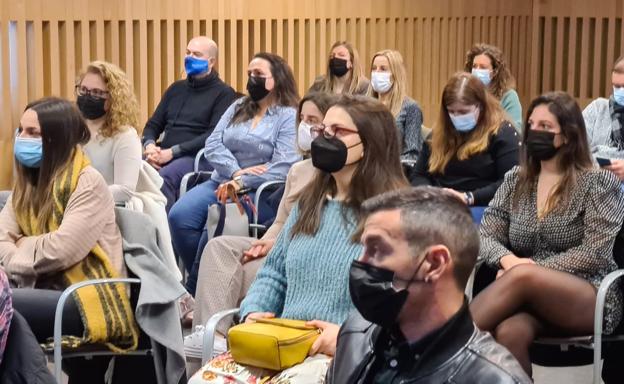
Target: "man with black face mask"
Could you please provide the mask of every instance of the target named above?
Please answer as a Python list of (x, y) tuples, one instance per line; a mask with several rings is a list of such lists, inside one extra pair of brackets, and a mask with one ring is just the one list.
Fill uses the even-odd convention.
[(479, 247), (479, 238), (468, 209), (455, 197), (441, 189), (430, 187), (419, 187), (386, 193), (368, 200), (363, 204), (360, 228), (364, 254), (351, 265), (349, 286), (351, 296), (356, 309), (343, 325), (340, 331), (335, 358), (328, 372), (327, 383), (447, 383), (532, 383), (509, 351), (497, 344), (490, 335), (477, 329), (472, 320), (464, 293), (465, 286), (474, 267)]

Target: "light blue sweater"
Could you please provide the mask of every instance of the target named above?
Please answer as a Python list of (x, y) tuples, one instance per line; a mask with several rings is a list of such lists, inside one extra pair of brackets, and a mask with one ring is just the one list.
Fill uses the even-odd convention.
[(523, 128), (522, 111), (522, 106), (520, 102), (519, 97), (516, 91), (510, 88), (502, 97), (500, 102), (503, 109), (508, 115), (511, 119), (511, 122), (515, 127), (518, 132), (521, 133)]
[(342, 203), (329, 200), (324, 207), (319, 229), (314, 236), (298, 235), (291, 239), (291, 230), (299, 214), (298, 206), (293, 209), (265, 262), (242, 303), (240, 313), (242, 319), (251, 312), (273, 312), (279, 317), (303, 320), (320, 320), (341, 324), (353, 307), (348, 288), (349, 270), (352, 261), (362, 254), (362, 246), (351, 242), (350, 238), (356, 228), (355, 218), (350, 213), (348, 223), (343, 218)]

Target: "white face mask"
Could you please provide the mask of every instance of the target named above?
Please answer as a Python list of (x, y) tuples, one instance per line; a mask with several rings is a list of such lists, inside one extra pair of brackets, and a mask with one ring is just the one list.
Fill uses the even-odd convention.
[(371, 74), (371, 85), (374, 91), (381, 94), (387, 93), (391, 88), (393, 84), (391, 77), (391, 72), (383, 72), (373, 71)]
[(303, 151), (311, 151), (311, 141), (312, 143), (311, 131), (312, 125), (309, 124), (302, 120), (299, 125), (298, 130), (298, 134), (297, 139), (299, 148)]

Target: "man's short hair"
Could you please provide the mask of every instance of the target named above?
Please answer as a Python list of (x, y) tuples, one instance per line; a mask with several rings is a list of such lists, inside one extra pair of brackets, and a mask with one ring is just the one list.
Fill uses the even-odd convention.
[(463, 291), (474, 267), (479, 251), (479, 236), (469, 209), (457, 197), (442, 189), (433, 187), (416, 187), (402, 189), (381, 194), (365, 201), (362, 206), (362, 213), (358, 234), (361, 235), (365, 221), (371, 215), (380, 211), (399, 210), (403, 234), (413, 254), (418, 256), (425, 248), (438, 244), (444, 245), (449, 249), (454, 265), (453, 273), (458, 287)]

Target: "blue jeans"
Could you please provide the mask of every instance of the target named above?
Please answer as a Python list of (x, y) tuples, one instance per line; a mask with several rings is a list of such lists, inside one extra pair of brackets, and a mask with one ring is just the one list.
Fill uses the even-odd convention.
[[(220, 183), (210, 180), (191, 189), (174, 204), (169, 213), (168, 218), (171, 231), (173, 246), (177, 256), (181, 258), (188, 273), (187, 288), (190, 293), (194, 295), (201, 256), (208, 239), (205, 227), (207, 219), (208, 207), (218, 201), (215, 192)], [(260, 213), (259, 223), (264, 223), (276, 214), (262, 198), (257, 208)], [(254, 191), (248, 193), (252, 200), (256, 197)], [(251, 223), (252, 218), (251, 213), (247, 212)]]
[(487, 206), (472, 206), (474, 207), (470, 207), (470, 210), (472, 215), (473, 221), (477, 226), (481, 224), (482, 217)]

